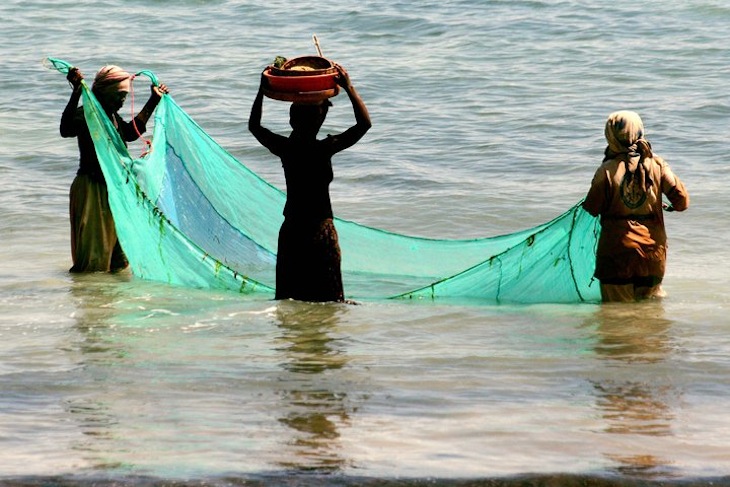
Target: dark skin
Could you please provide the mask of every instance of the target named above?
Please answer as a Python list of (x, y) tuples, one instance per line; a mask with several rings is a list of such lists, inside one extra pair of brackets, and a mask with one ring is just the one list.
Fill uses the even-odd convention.
[[(61, 118), (60, 133), (62, 137), (76, 137), (79, 145), (79, 170), (77, 174), (86, 178), (77, 184), (75, 180), (71, 190), (72, 251), (74, 255), (74, 265), (70, 272), (103, 271), (118, 271), (128, 266), (127, 261), (115, 234), (108, 230), (113, 224), (108, 208), (103, 202), (84, 199), (83, 195), (88, 188), (100, 187), (91, 191), (101, 191), (106, 182), (94, 150), (94, 143), (85, 120), (83, 109), (78, 107), (83, 92), (82, 85), (85, 76), (76, 68), (70, 68), (66, 76), (73, 89), (71, 96)], [(96, 97), (104, 111), (115, 127), (124, 144), (137, 139), (141, 133), (137, 130), (138, 124), (143, 133), (146, 129), (146, 124), (163, 95), (169, 92), (166, 86), (152, 87), (152, 94), (134, 122), (126, 123), (117, 113), (125, 102), (128, 92), (116, 90), (124, 85), (110, 85), (106, 90), (93, 90)], [(85, 216), (88, 211), (92, 215), (87, 222)], [(110, 259), (107, 263), (103, 262), (106, 258)]]
[[(349, 75), (343, 67), (335, 64), (338, 74), (336, 82), (347, 94), (352, 104), (355, 117), (356, 124), (337, 136), (336, 153), (355, 144), (371, 127), (371, 122), (367, 108), (352, 84)], [(259, 89), (250, 114), (249, 123), (249, 130), (261, 144), (275, 154), (279, 153), (277, 149), (282, 143), (281, 139), (285, 137), (272, 132), (261, 125), (263, 100), (264, 96), (263, 89), (267, 80), (262, 75)], [(289, 117), (292, 130), (290, 138), (315, 140), (328, 112), (329, 104), (321, 103), (318, 110), (308, 110), (306, 115)]]
[[(284, 211), (285, 219), (279, 238), (279, 252), (277, 256), (277, 299), (289, 298), (318, 301), (343, 301), (339, 251), (336, 235), (332, 237), (328, 230), (321, 234), (322, 229), (329, 228), (334, 232), (331, 222), (332, 212), (328, 188), (333, 177), (331, 159), (333, 155), (355, 144), (372, 126), (367, 108), (352, 84), (348, 74), (341, 66), (335, 65), (338, 72), (336, 82), (347, 94), (352, 105), (356, 123), (343, 132), (320, 140), (317, 136), (327, 115), (330, 104), (327, 100), (317, 104), (292, 104), (290, 111), (290, 123), (292, 130), (288, 137), (274, 133), (261, 125), (264, 93), (266, 78), (262, 75), (258, 93), (252, 107), (248, 125), (251, 132), (259, 142), (282, 161), (287, 184), (287, 201)], [(311, 283), (303, 284), (302, 276), (316, 276)]]
[[(110, 117), (121, 109), (126, 99), (128, 93), (124, 91), (121, 91), (109, 94), (95, 93), (102, 107)], [(163, 94), (169, 93), (168, 87), (163, 83), (158, 86), (152, 85), (150, 98), (138, 115), (139, 119), (145, 124), (152, 115), (153, 111)], [(69, 69), (67, 76), (67, 80), (71, 83), (73, 90), (69, 104), (74, 103), (74, 107), (77, 105), (81, 95), (81, 81), (85, 78), (78, 68), (74, 67)]]

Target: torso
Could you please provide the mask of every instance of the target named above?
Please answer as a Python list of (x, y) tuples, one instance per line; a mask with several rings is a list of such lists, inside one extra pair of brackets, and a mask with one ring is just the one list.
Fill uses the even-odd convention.
[(281, 155), (282, 164), (284, 169), (287, 189), (287, 200), (284, 212), (285, 217), (289, 219), (319, 221), (333, 217), (329, 192), (329, 186), (333, 179), (330, 146), (327, 139), (308, 142), (289, 139), (287, 148)]

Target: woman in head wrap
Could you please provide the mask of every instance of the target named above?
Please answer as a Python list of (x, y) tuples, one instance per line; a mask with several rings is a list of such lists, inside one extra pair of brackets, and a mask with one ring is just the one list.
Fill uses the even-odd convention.
[[(78, 106), (81, 95), (81, 83), (83, 76), (77, 68), (70, 68), (67, 77), (73, 89), (70, 99), (62, 115), (59, 131), (63, 137), (77, 137), (80, 156), (78, 170), (70, 191), (71, 248), (73, 264), (70, 272), (117, 271), (126, 268), (128, 264), (126, 257), (118, 242), (112, 214), (108, 203), (106, 183), (94, 148), (94, 144), (84, 117), (83, 107)], [(109, 65), (101, 68), (96, 75), (92, 87), (92, 91), (125, 143), (137, 139), (146, 129), (146, 124), (162, 96), (169, 91), (165, 85), (153, 86), (150, 98), (133, 122), (125, 122), (117, 112), (123, 105), (131, 86), (132, 75), (117, 66)]]
[(280, 230), (278, 244), (276, 274), (276, 299), (292, 299), (315, 302), (345, 301), (341, 273), (341, 259), (337, 233), (333, 223), (333, 215), (329, 192), (329, 185), (333, 179), (331, 156), (355, 144), (372, 126), (366, 106), (353, 86), (347, 73), (341, 66), (336, 66), (339, 72), (337, 82), (348, 95), (353, 108), (356, 124), (342, 133), (317, 140), (317, 135), (326, 117), (331, 102), (327, 101), (317, 104), (292, 104), (290, 111), (290, 124), (293, 130), (288, 137), (276, 134), (261, 126), (263, 95), (265, 79), (262, 75), (261, 85), (251, 111), (248, 128), (260, 143), (281, 159), (284, 170), (287, 192), (287, 199), (284, 211), (285, 220)]
[[(663, 159), (652, 152), (651, 146), (644, 136), (644, 126), (638, 114), (631, 111), (619, 111), (609, 115), (605, 128), (605, 134), (608, 144), (603, 162), (596, 172), (582, 207), (592, 215), (601, 217), (601, 232), (597, 248), (595, 276), (600, 282), (603, 302), (616, 301), (626, 302), (641, 299), (665, 296), (660, 284), (665, 273), (667, 242), (663, 216), (663, 211), (683, 211), (689, 207), (689, 196), (684, 185)], [(662, 204), (662, 194), (668, 198), (670, 206)]]

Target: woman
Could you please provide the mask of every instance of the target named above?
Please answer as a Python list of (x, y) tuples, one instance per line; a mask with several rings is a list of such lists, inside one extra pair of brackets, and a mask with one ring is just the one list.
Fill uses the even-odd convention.
[[(643, 122), (637, 113), (630, 111), (619, 111), (609, 115), (605, 128), (605, 134), (608, 144), (603, 162), (595, 174), (589, 191), (583, 203), (583, 208), (594, 216), (601, 215), (601, 232), (597, 248), (595, 277), (600, 281), (602, 300), (606, 302), (615, 301), (628, 302), (640, 299), (665, 296), (661, 283), (665, 273), (667, 244), (663, 215), (663, 211), (683, 211), (689, 207), (689, 196), (684, 185), (663, 159), (652, 152), (651, 146), (644, 136)], [(664, 207), (662, 202), (662, 194), (666, 195), (672, 206)]]
[(329, 185), (333, 179), (331, 156), (355, 144), (372, 126), (367, 109), (351, 82), (348, 73), (340, 66), (336, 66), (338, 73), (337, 82), (348, 95), (353, 108), (356, 124), (340, 134), (317, 140), (317, 135), (325, 119), (331, 104), (328, 100), (317, 104), (305, 104), (293, 103), (290, 109), (290, 124), (293, 130), (288, 137), (276, 134), (261, 126), (265, 79), (262, 75), (261, 84), (250, 114), (249, 129), (258, 141), (282, 161), (286, 181), (287, 199), (284, 211), (285, 220), (279, 232), (276, 274), (276, 299), (292, 299), (317, 302), (333, 301), (344, 302), (344, 295), (341, 273), (341, 259), (337, 233), (333, 223), (333, 215), (329, 192)]
[[(83, 76), (77, 68), (71, 68), (66, 76), (73, 89), (70, 99), (61, 117), (60, 132), (62, 137), (77, 137), (80, 156), (78, 171), (70, 190), (71, 247), (73, 265), (69, 272), (119, 271), (127, 267), (128, 262), (118, 241), (112, 215), (108, 201), (106, 183), (94, 148), (94, 144), (84, 117), (83, 107), (78, 106), (81, 95), (81, 83)], [(117, 112), (123, 105), (131, 86), (132, 75), (113, 65), (101, 67), (96, 75), (91, 90), (125, 142), (136, 140), (146, 129), (146, 124), (162, 96), (169, 91), (165, 85), (152, 86), (152, 94), (144, 107), (131, 123), (125, 122)]]

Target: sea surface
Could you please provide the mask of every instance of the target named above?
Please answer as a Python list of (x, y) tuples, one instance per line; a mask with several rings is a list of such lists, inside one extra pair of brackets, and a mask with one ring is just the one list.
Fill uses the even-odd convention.
[[(730, 139), (730, 3), (726, 0), (573, 1), (563, 0), (340, 0), (332, 3), (303, 0), (3, 0), (0, 10), (0, 485), (730, 485), (730, 259), (728, 146)], [(273, 301), (268, 297), (173, 287), (120, 274), (70, 275), (68, 192), (79, 162), (75, 139), (61, 139), (57, 126), (71, 90), (63, 75), (44, 66), (47, 55), (71, 62), (90, 79), (101, 65), (113, 62), (130, 71), (151, 70), (170, 87), (173, 98), (224, 148), (275, 185), (284, 186), (280, 164), (250, 136), (246, 123), (262, 69), (276, 57), (316, 54), (311, 35), (317, 35), (324, 55), (344, 65), (371, 112), (374, 127), (356, 146), (336, 156), (332, 199), (337, 216), (394, 232), (438, 238), (490, 237), (528, 228), (556, 217), (584, 196), (604, 150), (603, 127), (609, 112), (628, 108), (642, 114), (650, 141), (689, 188), (691, 209), (666, 215), (670, 244), (664, 301), (621, 305), (521, 305), (373, 300), (355, 306)], [(347, 99), (336, 97), (323, 133), (343, 129), (353, 120)], [(274, 130), (286, 131), (286, 103), (266, 101), (264, 120)], [(146, 86), (135, 82), (137, 111), (147, 97)], [(120, 112), (129, 119), (131, 100)]]

